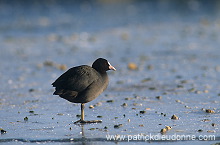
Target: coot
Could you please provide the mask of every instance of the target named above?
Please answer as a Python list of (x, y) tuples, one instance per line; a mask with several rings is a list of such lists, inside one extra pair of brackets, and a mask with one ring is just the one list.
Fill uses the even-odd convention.
[(99, 120), (85, 121), (84, 118), (84, 104), (93, 100), (97, 97), (107, 88), (109, 80), (106, 71), (111, 70), (116, 70), (106, 59), (102, 58), (98, 58), (92, 65), (92, 67), (85, 65), (78, 66), (71, 68), (60, 76), (54, 83), (52, 83), (53, 87), (55, 87), (55, 91), (52, 95), (59, 95), (60, 97), (65, 99), (73, 103), (81, 103), (81, 118), (80, 120), (75, 122), (76, 123), (93, 123), (102, 122)]

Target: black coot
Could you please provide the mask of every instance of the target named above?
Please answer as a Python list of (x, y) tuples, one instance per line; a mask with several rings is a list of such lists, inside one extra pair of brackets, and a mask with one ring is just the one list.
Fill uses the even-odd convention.
[(92, 65), (92, 67), (85, 65), (74, 67), (70, 69), (63, 74), (53, 83), (52, 84), (55, 89), (54, 95), (58, 95), (62, 98), (74, 103), (81, 103), (81, 119), (75, 123), (91, 123), (102, 122), (98, 120), (86, 121), (84, 119), (84, 104), (93, 100), (97, 97), (107, 88), (108, 84), (108, 76), (106, 72), (106, 71), (111, 70), (116, 70), (107, 60), (102, 58), (98, 58)]

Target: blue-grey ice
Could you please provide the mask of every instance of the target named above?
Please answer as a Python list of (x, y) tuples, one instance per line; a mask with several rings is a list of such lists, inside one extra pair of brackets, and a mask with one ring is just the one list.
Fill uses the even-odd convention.
[[(11, 144), (34, 143), (52, 143), (61, 144), (74, 143), (115, 144), (115, 141), (122, 145), (128, 142), (145, 144), (145, 142), (173, 144), (186, 144), (180, 141), (174, 142), (167, 140), (171, 136), (189, 137), (186, 142), (190, 144), (214, 144), (220, 142), (220, 47), (220, 10), (218, 1), (142, 1), (117, 2), (97, 1), (78, 1), (74, 2), (57, 0), (41, 2), (36, 0), (32, 2), (24, 1), (0, 1), (0, 82), (1, 86), (0, 93), (0, 127), (8, 132), (0, 135), (0, 143)], [(54, 88), (50, 84), (68, 68), (82, 64), (91, 65), (94, 60), (100, 57), (107, 58), (117, 68), (117, 72), (109, 72), (110, 81), (107, 90), (96, 99), (86, 104), (85, 117), (92, 120), (101, 119), (102, 123), (96, 124), (76, 125), (72, 123), (79, 119), (80, 105), (72, 103), (53, 95)], [(137, 66), (137, 70), (128, 69), (129, 63), (133, 63)], [(159, 132), (167, 126), (173, 127), (164, 134)], [(175, 115), (180, 119), (174, 120), (170, 118)], [(210, 109), (213, 113), (207, 113), (206, 109)], [(157, 139), (147, 139), (150, 135)], [(110, 141), (106, 137), (116, 137)], [(118, 129), (113, 126), (122, 124)], [(209, 139), (209, 141), (198, 141), (203, 140)], [(167, 139), (163, 140), (164, 135)]]

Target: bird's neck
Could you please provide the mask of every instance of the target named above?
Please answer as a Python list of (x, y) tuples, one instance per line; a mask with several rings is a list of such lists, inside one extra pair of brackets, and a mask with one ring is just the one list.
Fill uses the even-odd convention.
[(99, 72), (102, 77), (108, 77), (107, 73), (105, 72)]
[(106, 72), (100, 73), (99, 71), (100, 76), (101, 74), (102, 79), (108, 81), (108, 76)]

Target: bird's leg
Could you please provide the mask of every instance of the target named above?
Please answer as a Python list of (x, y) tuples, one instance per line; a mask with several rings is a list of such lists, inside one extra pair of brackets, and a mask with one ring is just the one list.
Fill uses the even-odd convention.
[(81, 123), (86, 123), (84, 120), (84, 112), (85, 104), (83, 103), (81, 103), (81, 119), (75, 122), (74, 123), (74, 124)]
[(81, 122), (85, 121), (84, 120), (84, 112), (85, 104), (83, 103), (81, 103)]
[(80, 124), (93, 123), (102, 123), (102, 121), (101, 120), (97, 120), (85, 121), (84, 118), (84, 113), (85, 103), (81, 103), (81, 119), (73, 123), (75, 124), (80, 123)]

